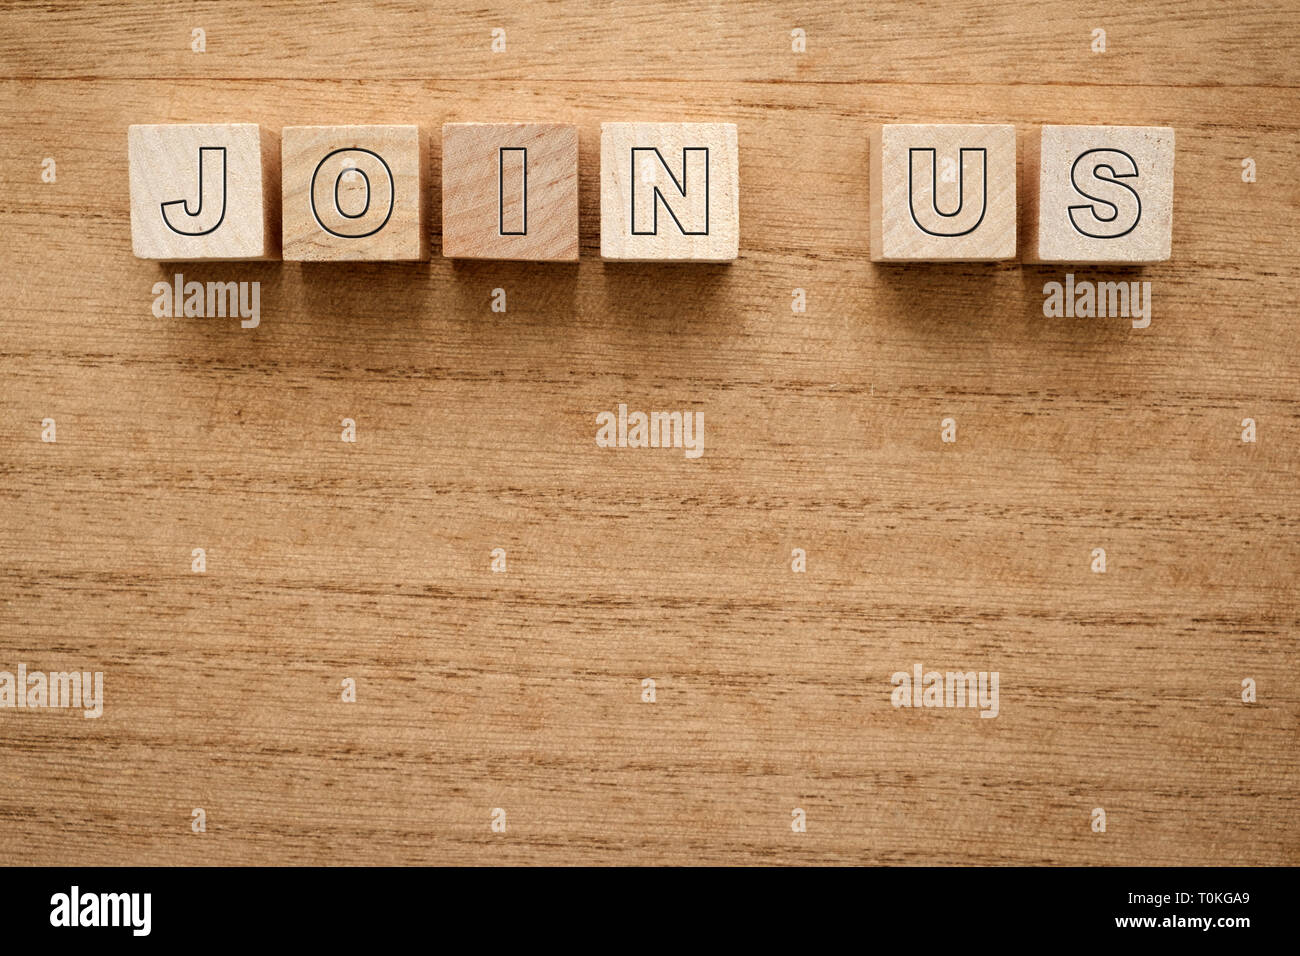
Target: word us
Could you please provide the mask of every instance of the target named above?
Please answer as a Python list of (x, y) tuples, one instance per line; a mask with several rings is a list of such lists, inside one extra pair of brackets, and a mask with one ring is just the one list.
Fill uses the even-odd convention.
[[(1029, 137), (1022, 165), (1028, 178), (1025, 216), (1017, 205), (1017, 138), (1012, 125), (907, 125), (876, 125), (870, 137), (870, 254), (874, 261), (991, 261), (1017, 258), (1017, 218), (1024, 224), (1022, 257), (1026, 262), (1143, 263), (1169, 259), (1172, 225), (1174, 131), (1163, 127), (1043, 126)], [(424, 136), (415, 125), (284, 127), (278, 137), (256, 124), (132, 125), (127, 132), (134, 255), (147, 259), (421, 260), (429, 257)], [(732, 261), (740, 244), (737, 126), (727, 123), (604, 123), (601, 130), (600, 175), (601, 256), (610, 260)], [(442, 127), (442, 252), (447, 258), (570, 261), (578, 259), (578, 131), (575, 125), (543, 123), (454, 123)]]

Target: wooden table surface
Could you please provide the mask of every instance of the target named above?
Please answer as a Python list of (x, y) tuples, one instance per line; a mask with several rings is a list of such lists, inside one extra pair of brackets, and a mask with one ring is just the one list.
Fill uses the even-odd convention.
[[(104, 671), (104, 713), (0, 708), (0, 860), (6, 863), (893, 863), (1300, 864), (1299, 802), (1300, 361), (1296, 360), (1300, 8), (1293, 2), (664, 4), (150, 3), (99, 2), (4, 3), (0, 21), (0, 669)], [(125, 128), (157, 122), (420, 123), (438, 169), (440, 123), (490, 120), (572, 121), (580, 125), (582, 254), (578, 264), (453, 263), (440, 257), (437, 181), (433, 183), (434, 260), (419, 264), (152, 263), (130, 255)], [(868, 260), (868, 129), (877, 121), (1170, 125), (1178, 131), (1173, 259), (1147, 268), (873, 264)], [(740, 136), (741, 256), (733, 265), (601, 263), (597, 158), (602, 120), (734, 121)], [(597, 448), (595, 415), (618, 407), (704, 412), (705, 454)], [(1000, 713), (891, 707), (891, 673), (924, 668), (1000, 672)], [(154, 317), (152, 284), (179, 271), (189, 279), (261, 282), (262, 321)], [(1043, 284), (1077, 278), (1150, 280), (1153, 320), (1043, 317)], [(791, 52), (792, 29), (807, 30), (807, 53)], [(939, 440), (945, 417), (957, 420), (957, 443)], [(342, 418), (357, 422), (356, 444), (340, 441)], [(507, 51), (491, 52), (492, 28), (506, 28)], [(192, 549), (206, 549), (207, 573), (191, 572)], [(1090, 51), (1093, 28), (1107, 30), (1107, 52)], [(1091, 572), (1093, 548), (1106, 549), (1107, 573)], [(1258, 182), (1242, 182), (1242, 158), (1256, 160)], [(806, 549), (807, 573), (792, 572), (792, 549)]]

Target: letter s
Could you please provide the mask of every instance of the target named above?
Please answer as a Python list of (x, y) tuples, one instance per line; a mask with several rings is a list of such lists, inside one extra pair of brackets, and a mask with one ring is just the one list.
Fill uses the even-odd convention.
[[(1075, 190), (1085, 198), (1091, 200), (1091, 204), (1071, 205), (1068, 210), (1071, 221), (1078, 233), (1093, 238), (1118, 238), (1128, 234), (1137, 226), (1141, 215), (1141, 203), (1137, 192), (1128, 184), (1120, 180), (1139, 177), (1137, 165), (1130, 155), (1118, 149), (1091, 149), (1081, 154), (1075, 161), (1071, 169), (1071, 182)], [(1094, 192), (1086, 191), (1085, 185)]]

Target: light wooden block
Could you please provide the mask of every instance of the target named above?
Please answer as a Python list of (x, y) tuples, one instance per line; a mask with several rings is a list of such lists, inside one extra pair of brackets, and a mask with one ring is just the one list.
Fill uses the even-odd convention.
[(1011, 259), (1016, 256), (1016, 136), (1012, 125), (946, 125), (900, 124), (873, 127), (870, 140), (870, 233), (872, 261), (981, 261)]
[(424, 139), (415, 125), (285, 127), (282, 134), (283, 228), (283, 253), (285, 260), (415, 260), (427, 258), (428, 240), (424, 222)]
[(1143, 263), (1169, 260), (1171, 250), (1174, 153), (1174, 130), (1160, 127), (1092, 126), (1043, 126), (1039, 135), (1029, 134), (1024, 158), (1028, 193), (1025, 212), (1025, 260), (1031, 262), (1104, 263)]
[(133, 125), (128, 128), (128, 160), (133, 255), (143, 259), (182, 261), (210, 259), (241, 260), (275, 258), (278, 254), (273, 224), (278, 197), (275, 187), (275, 135), (254, 124), (179, 124), (171, 125)]
[(601, 138), (601, 252), (604, 259), (643, 260), (730, 261), (737, 257), (739, 230), (738, 155), (736, 125), (727, 123), (604, 123)]
[(569, 124), (459, 123), (442, 126), (442, 190), (443, 256), (453, 258), (523, 260), (577, 260), (579, 251), (578, 212), (578, 127)]

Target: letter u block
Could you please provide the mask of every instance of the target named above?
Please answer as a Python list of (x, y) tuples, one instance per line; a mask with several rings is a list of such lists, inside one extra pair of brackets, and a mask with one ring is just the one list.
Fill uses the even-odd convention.
[(1090, 126), (1043, 126), (1040, 133), (1029, 135), (1025, 158), (1028, 194), (1025, 211), (1026, 262), (1108, 263), (1145, 263), (1169, 260), (1171, 249), (1173, 192), (1174, 130), (1158, 127)]
[(604, 259), (639, 260), (732, 261), (738, 256), (739, 209), (737, 132), (734, 124), (725, 123), (602, 123), (601, 150), (601, 252)]
[(424, 140), (417, 125), (395, 126), (329, 126), (285, 127), (282, 134), (283, 226), (283, 253), (285, 260), (420, 260), (428, 257), (428, 238), (424, 223)]
[(877, 125), (870, 134), (870, 237), (872, 261), (969, 261), (1014, 259), (1016, 252), (1016, 139), (1013, 125), (918, 125)]
[(138, 258), (175, 261), (214, 259), (237, 260), (277, 258), (278, 250), (273, 226), (278, 197), (275, 179), (275, 136), (261, 130), (257, 124), (176, 124), (172, 125), (133, 125), (128, 128), (128, 158), (133, 252)]

